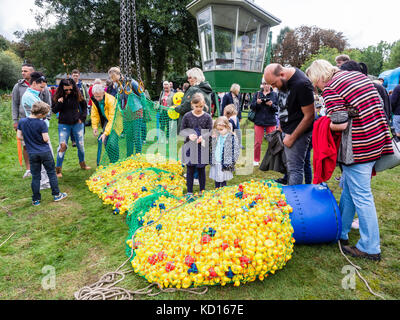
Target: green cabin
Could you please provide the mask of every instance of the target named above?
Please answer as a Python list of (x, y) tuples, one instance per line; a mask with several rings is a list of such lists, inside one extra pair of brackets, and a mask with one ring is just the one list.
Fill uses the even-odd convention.
[(215, 92), (229, 92), (232, 82), (239, 83), (242, 92), (254, 92), (259, 90), (268, 43), (271, 39), (270, 28), (280, 24), (281, 20), (261, 8), (252, 1), (244, 0), (195, 0), (187, 5), (187, 10), (196, 17), (198, 29), (203, 71), (206, 78)]

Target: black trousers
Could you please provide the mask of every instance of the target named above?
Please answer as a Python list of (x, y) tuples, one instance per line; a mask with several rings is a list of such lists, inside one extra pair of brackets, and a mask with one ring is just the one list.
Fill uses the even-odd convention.
[[(187, 165), (187, 174), (186, 178), (187, 182), (187, 192), (189, 193), (193, 193), (193, 188), (194, 174), (196, 170), (196, 166), (193, 166)], [(199, 177), (198, 176), (199, 181), (200, 191), (201, 191), (205, 190), (206, 178), (206, 172), (205, 167), (201, 168), (197, 168), (198, 173)]]

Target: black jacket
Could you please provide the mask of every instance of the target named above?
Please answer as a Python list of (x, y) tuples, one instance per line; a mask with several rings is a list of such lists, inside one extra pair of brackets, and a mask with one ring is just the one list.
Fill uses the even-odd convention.
[[(278, 108), (277, 101), (278, 103), (278, 98), (276, 93), (272, 91), (268, 94), (264, 95), (263, 91), (259, 91), (254, 95), (251, 103), (250, 108), (255, 111), (256, 115), (255, 116), (254, 124), (260, 126), (274, 126), (277, 124), (276, 115)], [(269, 100), (273, 101), (270, 107), (265, 103)], [(258, 98), (262, 100), (262, 104), (257, 104), (257, 100)]]
[(87, 104), (85, 100), (78, 102), (75, 98), (71, 97), (65, 97), (63, 103), (58, 102), (52, 105), (52, 109), (53, 113), (59, 113), (58, 119), (60, 124), (65, 124), (72, 125), (78, 123), (79, 119), (83, 123), (85, 123), (87, 115)]
[(276, 171), (281, 173), (286, 174), (287, 170), (287, 162), (284, 150), (283, 138), (282, 137), (282, 131), (277, 130), (267, 135), (268, 144), (268, 148), (262, 161), (259, 168), (262, 171)]
[[(221, 116), (223, 115), (225, 106), (230, 104), (234, 104), (232, 93), (233, 92), (229, 92), (225, 94), (222, 100), (221, 107)], [(238, 95), (239, 104), (239, 108), (237, 116), (240, 120), (242, 117), (242, 103), (241, 94)]]

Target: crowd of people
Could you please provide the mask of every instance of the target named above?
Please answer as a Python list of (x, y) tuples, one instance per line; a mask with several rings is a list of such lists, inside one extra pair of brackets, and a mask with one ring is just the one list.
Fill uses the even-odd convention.
[[(210, 165), (209, 178), (214, 180), (216, 188), (224, 187), (233, 176), (242, 147), (241, 123), (243, 107), (247, 102), (254, 115), (254, 166), (259, 166), (262, 154), (261, 149), (264, 137), (277, 132), (281, 135), (285, 158), (286, 174), (278, 182), (291, 185), (318, 183), (339, 165), (341, 171), (340, 184), (343, 189), (339, 205), (342, 215), (341, 242), (345, 253), (358, 257), (380, 260), (380, 246), (378, 221), (371, 188), (371, 177), (374, 173), (374, 163), (384, 155), (393, 153), (390, 131), (391, 123), (394, 128), (394, 134), (400, 137), (400, 84), (396, 87), (390, 97), (379, 81), (370, 81), (365, 65), (351, 60), (348, 56), (342, 55), (337, 57), (335, 66), (324, 60), (315, 60), (305, 72), (297, 68), (273, 63), (265, 68), (259, 91), (250, 96), (240, 93), (240, 84), (233, 83), (228, 93), (214, 93), (200, 68), (193, 68), (187, 71), (187, 82), (175, 90), (172, 82), (164, 80), (162, 90), (156, 103), (158, 138), (162, 143), (168, 143), (172, 126), (176, 124), (178, 132), (185, 140), (182, 150), (182, 161), (186, 168), (187, 196), (192, 198), (194, 185), (198, 181), (200, 194), (206, 189), (206, 166)], [(88, 90), (79, 78), (79, 70), (74, 70), (70, 78), (61, 80), (55, 92), (50, 92), (46, 85), (48, 79), (41, 73), (35, 71), (32, 65), (24, 64), (22, 68), (22, 78), (13, 89), (12, 115), (18, 136), (24, 142), (25, 178), (32, 176), (33, 205), (40, 205), (40, 189), (51, 188), (55, 202), (68, 196), (58, 190), (57, 178), (62, 178), (62, 166), (70, 137), (76, 146), (80, 167), (84, 170), (92, 169), (86, 164), (84, 143), (85, 123), (91, 125), (93, 133), (102, 144), (112, 143), (113, 150), (108, 149), (111, 163), (119, 159), (118, 138), (112, 127), (118, 97), (120, 108), (133, 115), (124, 119), (124, 134), (131, 143), (127, 147), (127, 155), (141, 153), (143, 144), (146, 140), (145, 110), (140, 106), (133, 109), (127, 107), (131, 98), (125, 91), (118, 94), (118, 86), (123, 77), (118, 67), (109, 68), (110, 80), (105, 87), (98, 79)], [(55, 165), (48, 130), (51, 112), (57, 114), (59, 138)], [(348, 235), (356, 213), (359, 219), (360, 239), (355, 246), (348, 246)], [(171, 119), (167, 110), (174, 105), (173, 97), (176, 92), (183, 92), (182, 102), (173, 109), (180, 115), (177, 120)], [(335, 140), (334, 159), (328, 163), (321, 155), (327, 150), (332, 154), (330, 139)], [(312, 182), (311, 149), (315, 148), (314, 163), (319, 162), (319, 169)], [(138, 83), (133, 80), (131, 84), (133, 92), (138, 92)], [(217, 104), (219, 116), (213, 120)], [(90, 113), (90, 122), (86, 119)]]

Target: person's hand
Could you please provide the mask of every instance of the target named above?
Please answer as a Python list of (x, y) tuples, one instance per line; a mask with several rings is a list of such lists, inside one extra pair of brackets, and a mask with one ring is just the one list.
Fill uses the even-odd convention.
[(197, 143), (202, 143), (203, 139), (201, 135), (197, 140)]
[(82, 122), (79, 118), (78, 123), (81, 124), (82, 124)]
[(294, 142), (295, 142), (290, 134), (285, 134), (285, 136), (283, 140), (283, 143), (286, 147), (291, 148), (293, 146)]
[(270, 100), (266, 102), (267, 107), (268, 106), (272, 106), (272, 104), (273, 104), (271, 100)]
[(58, 102), (63, 103), (63, 97), (60, 97), (58, 100)]
[(98, 134), (98, 129), (96, 128), (97, 129), (93, 129), (93, 133), (95, 137), (96, 136), (97, 138)]
[(18, 122), (14, 123), (13, 126), (14, 130), (17, 130), (18, 128)]
[(189, 134), (189, 139), (192, 141), (194, 141), (198, 138), (196, 134), (191, 134), (190, 136)]
[(105, 142), (106, 136), (104, 133), (100, 136), (100, 140), (101, 138), (103, 145)]
[(257, 100), (257, 104), (261, 104), (262, 102), (262, 100), (258, 98)]

